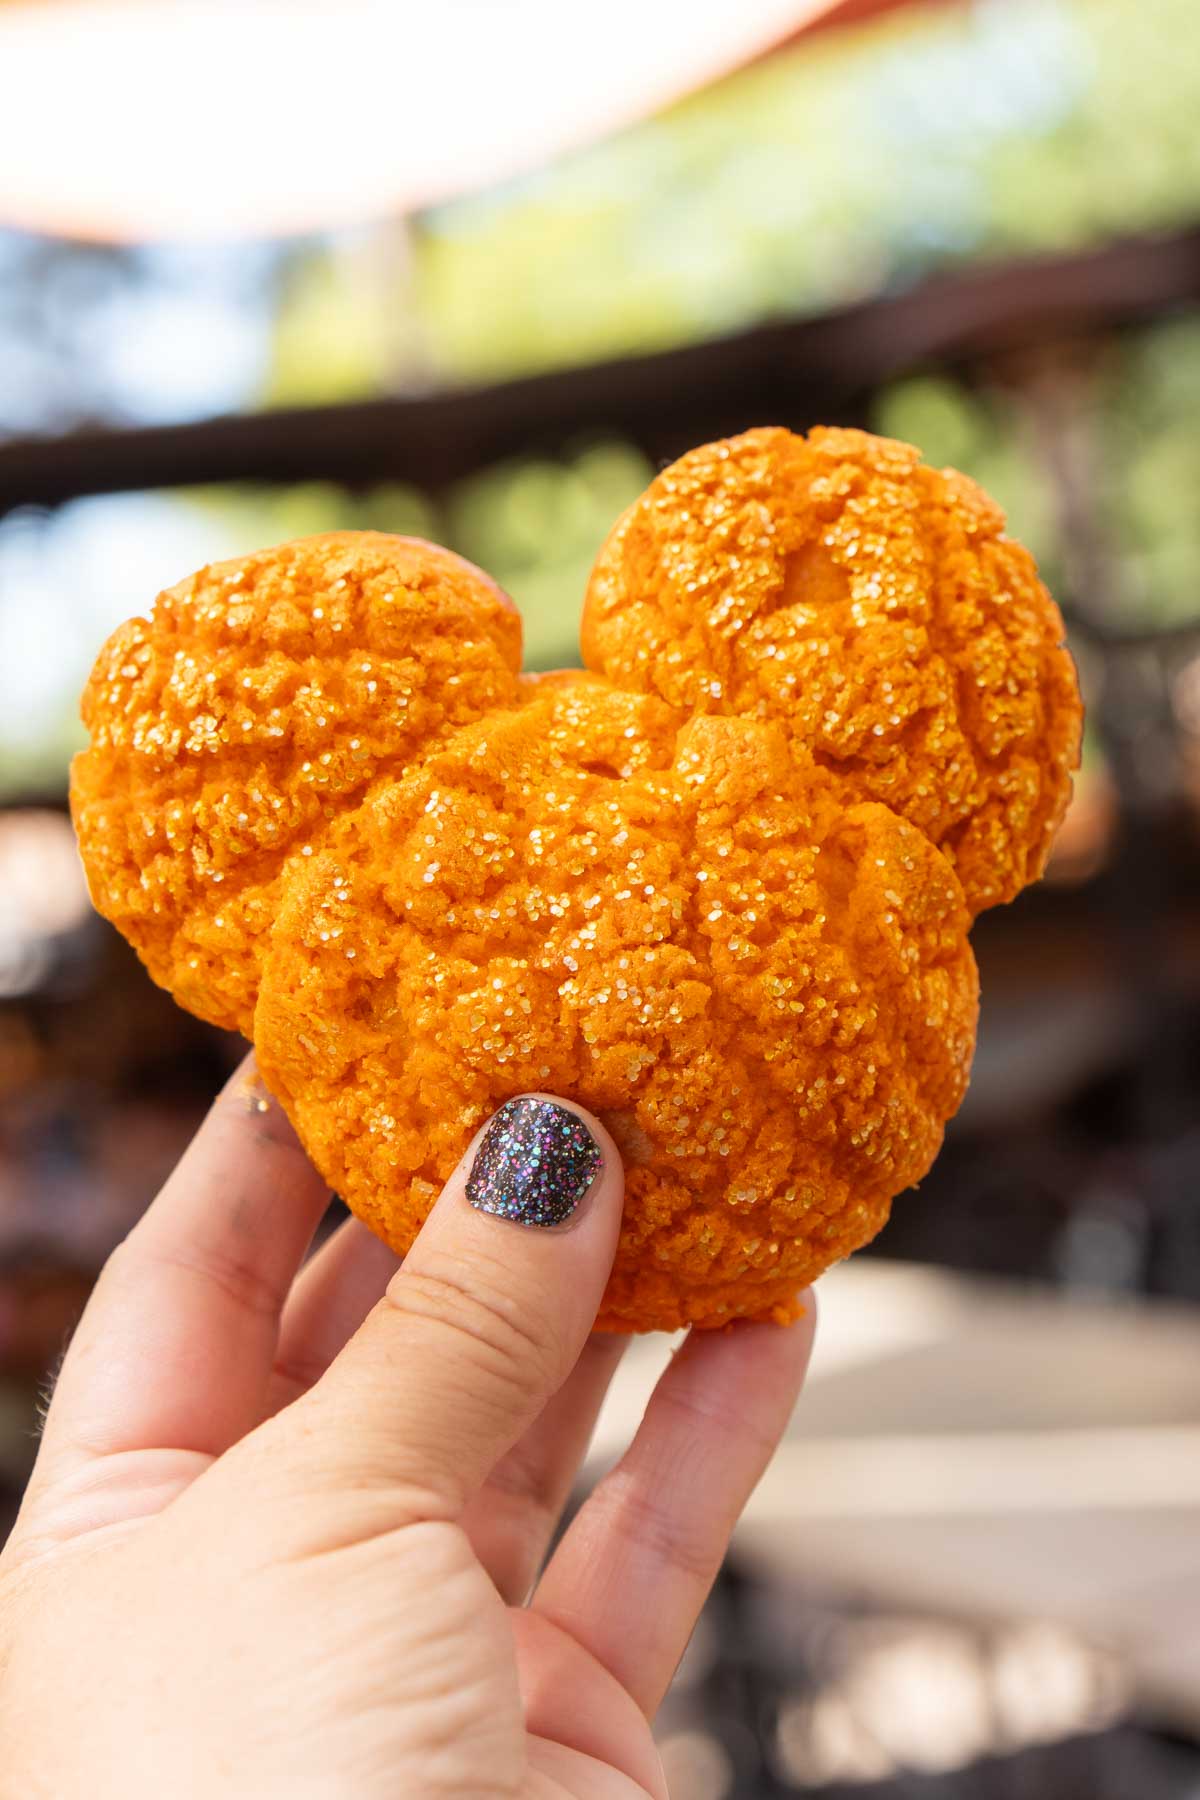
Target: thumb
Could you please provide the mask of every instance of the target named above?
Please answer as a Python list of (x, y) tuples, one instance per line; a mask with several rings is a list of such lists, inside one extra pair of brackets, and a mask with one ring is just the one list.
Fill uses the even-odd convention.
[(605, 1128), (584, 1110), (543, 1096), (521, 1096), (504, 1104), (453, 1173), (386, 1294), (311, 1393), (289, 1410), (320, 1464), (320, 1479), (342, 1487), (386, 1489), (396, 1497), (396, 1526), (416, 1518), (455, 1518), (569, 1375), (592, 1329), (615, 1254), (624, 1190), (621, 1160)]

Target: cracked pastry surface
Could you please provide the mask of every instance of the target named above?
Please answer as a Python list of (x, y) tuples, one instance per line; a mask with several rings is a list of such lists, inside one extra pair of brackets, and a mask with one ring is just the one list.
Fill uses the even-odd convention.
[(533, 1090), (574, 1098), (604, 1118), (626, 1158), (628, 1200), (601, 1324), (625, 1331), (793, 1314), (797, 1290), (879, 1230), (894, 1196), (925, 1173), (965, 1089), (975, 1035), (978, 983), (967, 934), (975, 912), (1016, 892), (1043, 867), (1077, 759), (1080, 704), (1057, 610), (992, 502), (962, 476), (925, 469), (910, 448), (855, 432), (762, 430), (692, 452), (661, 475), (614, 529), (598, 560), (584, 608), (585, 671), (521, 677), (519, 619), (491, 581), (446, 550), (366, 532), (306, 540), (192, 576), (109, 640), (84, 695), (92, 746), (75, 761), (72, 802), (94, 898), (183, 1005), (253, 1036), (262, 1070), (324, 1177), (379, 1234), (403, 1251), (479, 1124), (512, 1094)]

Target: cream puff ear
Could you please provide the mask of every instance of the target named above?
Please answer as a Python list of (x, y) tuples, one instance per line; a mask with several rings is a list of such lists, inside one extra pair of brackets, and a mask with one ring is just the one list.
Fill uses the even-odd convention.
[(92, 741), (72, 765), (72, 808), (94, 904), (132, 942), (154, 978), (191, 1011), (220, 1026), (249, 1032), (264, 945), (279, 903), (281, 873), (290, 858), (315, 855), (330, 824), (358, 805), (378, 778), (395, 776), (451, 729), (517, 697), (521, 649), (520, 621), (510, 601), (483, 573), (450, 552), (420, 541), (370, 532), (346, 532), (297, 541), (204, 569), (159, 596), (150, 619), (134, 619), (119, 628), (101, 651), (83, 697), (83, 717)]
[(695, 450), (664, 471), (623, 517), (598, 556), (585, 603), (583, 640), (587, 664), (623, 687), (656, 693), (680, 711), (774, 718), (787, 729), (798, 757), (812, 757), (846, 805), (874, 799), (915, 825), (954, 862), (972, 913), (1011, 897), (1043, 869), (1078, 760), (1081, 711), (1074, 667), (1063, 646), (1063, 623), (1027, 551), (1004, 535), (1004, 514), (977, 486), (953, 471), (926, 468), (912, 447), (850, 430), (814, 430), (808, 439), (768, 428)]

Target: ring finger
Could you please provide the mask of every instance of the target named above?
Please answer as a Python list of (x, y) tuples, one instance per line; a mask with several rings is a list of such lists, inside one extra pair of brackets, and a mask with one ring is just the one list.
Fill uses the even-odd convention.
[[(733, 1527), (782, 1436), (802, 1384), (812, 1343), (816, 1309), (808, 1295), (805, 1315), (796, 1325), (738, 1324), (726, 1332), (693, 1332), (660, 1380), (629, 1450), (585, 1503), (552, 1557), (532, 1602), (533, 1609), (565, 1631), (615, 1676), (648, 1717), (654, 1716), (725, 1554)], [(555, 1721), (538, 1719), (529, 1728), (555, 1736)], [(631, 1616), (641, 1621), (638, 1631), (628, 1629)]]

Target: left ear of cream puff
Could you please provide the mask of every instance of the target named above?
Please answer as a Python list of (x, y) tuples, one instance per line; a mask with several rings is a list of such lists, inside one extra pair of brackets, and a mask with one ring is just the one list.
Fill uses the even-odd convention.
[(92, 744), (74, 762), (71, 800), (94, 903), (133, 944), (154, 977), (188, 1009), (222, 1027), (250, 1032), (262, 954), (280, 903), (280, 873), (289, 859), (316, 855), (332, 825), (355, 807), (381, 775), (399, 775), (451, 730), (517, 699), (521, 625), (512, 603), (486, 575), (450, 552), (414, 539), (351, 531), (296, 541), (202, 570), (160, 595), (151, 617), (123, 625), (101, 650), (82, 705)]

